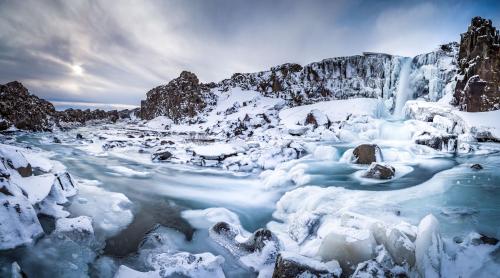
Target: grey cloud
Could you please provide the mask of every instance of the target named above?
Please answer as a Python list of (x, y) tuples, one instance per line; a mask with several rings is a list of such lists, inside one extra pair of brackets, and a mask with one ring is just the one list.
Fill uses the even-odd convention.
[(358, 54), (364, 51), (377, 51), (405, 55), (413, 55), (431, 50), (441, 43), (458, 39), (458, 34), (465, 29), (471, 16), (477, 13), (498, 18), (498, 13), (492, 14), (495, 9), (485, 9), (484, 5), (495, 5), (490, 2), (478, 3), (447, 1), (426, 3), (406, 1), (240, 1), (219, 0), (125, 1), (0, 1), (0, 83), (16, 80), (26, 83), (31, 91), (43, 97), (55, 100), (137, 104), (149, 89), (176, 77), (183, 70), (193, 71), (205, 82), (216, 81), (229, 77), (232, 73), (263, 70), (277, 64), (288, 62), (306, 63), (330, 57)]

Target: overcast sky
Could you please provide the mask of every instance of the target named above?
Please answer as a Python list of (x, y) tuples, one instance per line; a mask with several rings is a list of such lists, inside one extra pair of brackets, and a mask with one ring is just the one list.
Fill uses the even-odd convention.
[(82, 1), (0, 0), (0, 83), (18, 80), (24, 83), (32, 93), (51, 100), (138, 104), (148, 90), (177, 77), (182, 70), (193, 71), (203, 82), (218, 81), (231, 76), (235, 72), (256, 72), (287, 61), (304, 64), (330, 57), (360, 54), (366, 50), (408, 56), (431, 51), (442, 43), (459, 40), (459, 34), (465, 31), (472, 17), (478, 15), (492, 19), (495, 26), (500, 26), (500, 1), (356, 1), (286, 1), (192, 0), (163, 1)]

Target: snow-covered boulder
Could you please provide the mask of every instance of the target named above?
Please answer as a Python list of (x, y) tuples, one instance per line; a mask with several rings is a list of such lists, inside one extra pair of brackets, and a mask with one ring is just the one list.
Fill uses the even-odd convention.
[(217, 223), (209, 229), (209, 235), (211, 239), (228, 250), (231, 254), (237, 258), (241, 264), (258, 272), (261, 268), (273, 265), (276, 259), (277, 255), (281, 248), (281, 245), (277, 237), (268, 229), (259, 229), (249, 236), (239, 227), (225, 222)]
[(390, 179), (394, 177), (395, 175), (395, 168), (390, 165), (373, 162), (363, 175), (363, 177), (367, 178), (378, 179)]
[(337, 227), (322, 240), (318, 254), (322, 259), (324, 261), (337, 260), (342, 268), (344, 273), (352, 273), (356, 267), (358, 263), (375, 258), (375, 252), (376, 242), (370, 230), (366, 229), (359, 229), (347, 227)]
[(275, 278), (301, 277), (320, 278), (327, 278), (340, 277), (342, 270), (340, 267), (338, 262), (333, 260), (325, 263), (300, 255), (287, 252), (280, 252), (277, 258), (272, 277)]

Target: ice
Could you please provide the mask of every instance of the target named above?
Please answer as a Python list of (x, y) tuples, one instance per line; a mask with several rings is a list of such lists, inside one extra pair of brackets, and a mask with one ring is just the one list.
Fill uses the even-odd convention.
[(37, 213), (26, 198), (13, 196), (7, 196), (0, 193), (0, 250), (10, 249), (20, 245), (24, 245), (30, 243), (37, 237), (43, 233), (43, 230), (37, 217)]
[(338, 227), (328, 234), (322, 241), (318, 254), (324, 261), (337, 260), (345, 273), (352, 273), (358, 263), (371, 259), (375, 256), (375, 249), (376, 243), (370, 230), (341, 227)]
[(237, 226), (241, 226), (239, 218), (235, 213), (225, 208), (209, 208), (202, 210), (186, 210), (181, 213), (182, 217), (186, 219), (194, 228), (201, 229), (207, 229), (211, 227), (218, 222), (226, 222)]
[(80, 217), (70, 218), (63, 218), (59, 219), (56, 221), (56, 225), (55, 232), (58, 233), (66, 233), (76, 231), (74, 232), (94, 234), (92, 233), (94, 233), (92, 225), (92, 220), (90, 217), (84, 216), (78, 216)]
[(335, 160), (339, 159), (339, 155), (337, 149), (333, 147), (329, 146), (317, 146), (314, 151), (313, 156), (315, 159), (320, 160)]
[(432, 215), (428, 215), (419, 222), (418, 231), (415, 243), (415, 247), (416, 267), (421, 276), (426, 277), (441, 277), (441, 263), (443, 251), (443, 244), (439, 230), (439, 224), (437, 219)]
[(114, 235), (131, 223), (133, 216), (131, 209), (131, 202), (124, 194), (106, 191), (102, 188), (98, 187), (96, 182), (87, 180), (79, 180), (79, 194), (80, 198), (85, 198), (86, 202), (73, 202), (69, 208), (72, 213), (79, 215), (89, 216), (93, 219), (96, 235), (103, 234), (106, 238)]
[(44, 174), (44, 175), (25, 177), (27, 178), (19, 178), (13, 179), (13, 183), (23, 189), (27, 194), (27, 196), (32, 205), (40, 202), (48, 196), (51, 190), (55, 180), (55, 176), (52, 174)]
[(208, 159), (215, 159), (229, 155), (232, 155), (236, 153), (236, 151), (234, 147), (230, 144), (217, 143), (215, 144), (205, 145), (201, 145), (193, 147), (192, 149), (195, 153), (197, 155), (204, 157)]
[(302, 123), (310, 111), (315, 110), (320, 111), (326, 115), (330, 121), (335, 122), (346, 120), (348, 117), (356, 115), (368, 115), (375, 118), (383, 115), (385, 110), (382, 103), (378, 99), (359, 98), (355, 99), (339, 100), (320, 102), (313, 104), (300, 106), (281, 110), (279, 116), (283, 125), (288, 128), (292, 128), (296, 126), (297, 123)]

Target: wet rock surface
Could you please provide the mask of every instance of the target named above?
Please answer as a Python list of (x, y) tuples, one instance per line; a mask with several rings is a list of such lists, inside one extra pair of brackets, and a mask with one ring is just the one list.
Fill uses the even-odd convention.
[(298, 255), (291, 255), (285, 252), (278, 255), (272, 277), (275, 278), (303, 277), (320, 278), (327, 278), (340, 277), (341, 270), (337, 262), (333, 261), (328, 263), (322, 263), (318, 261), (315, 261), (309, 258)]
[(461, 35), (460, 49), (458, 58), (459, 74), (454, 96), (455, 102), (461, 110), (471, 112), (480, 112), (500, 109), (500, 37), (498, 32), (492, 24), (491, 20), (484, 19), (480, 17), (474, 17), (466, 32)]
[(353, 151), (353, 155), (355, 158), (355, 163), (360, 164), (370, 164), (374, 162), (377, 162), (377, 155), (381, 155), (381, 151), (380, 149), (377, 145), (373, 144), (364, 144), (357, 146)]
[(378, 179), (390, 179), (394, 177), (395, 175), (395, 168), (389, 165), (387, 165), (376, 163), (372, 163), (369, 168), (364, 174), (363, 177), (367, 178)]

